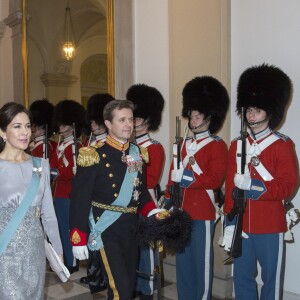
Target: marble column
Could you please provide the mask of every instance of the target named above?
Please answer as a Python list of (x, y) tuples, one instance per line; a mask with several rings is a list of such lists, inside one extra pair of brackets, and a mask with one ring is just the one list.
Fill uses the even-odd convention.
[(24, 92), (23, 83), (23, 74), (22, 51), (22, 14), (19, 10), (19, 12), (15, 12), (11, 13), (5, 20), (4, 18), (4, 23), (12, 29), (12, 33), (11, 40), (12, 38), (13, 64), (13, 91), (14, 101), (23, 104), (23, 96)]

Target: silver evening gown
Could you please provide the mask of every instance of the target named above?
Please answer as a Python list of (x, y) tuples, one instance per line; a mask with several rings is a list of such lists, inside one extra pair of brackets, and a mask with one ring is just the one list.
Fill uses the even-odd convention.
[[(0, 258), (0, 299), (11, 300), (36, 300), (44, 298), (44, 292), (45, 272), (46, 262), (44, 244), (44, 235), (42, 226), (40, 220), (42, 219), (44, 229), (57, 253), (62, 254), (62, 248), (54, 209), (49, 181), (49, 165), (47, 160), (42, 159), (41, 167), (42, 167), (39, 190), (21, 224), (15, 233), (5, 251)], [(12, 215), (20, 203), (29, 185), (31, 179), (33, 166), (31, 157), (27, 161), (20, 163), (12, 163), (0, 159), (0, 235), (6, 226)]]

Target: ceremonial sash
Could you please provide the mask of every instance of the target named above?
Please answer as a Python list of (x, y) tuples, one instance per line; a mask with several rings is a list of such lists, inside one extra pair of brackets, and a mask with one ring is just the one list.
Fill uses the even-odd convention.
[[(256, 170), (265, 181), (270, 181), (274, 178), (273, 177), (261, 162), (256, 166), (254, 164), (253, 166)], [(279, 139), (276, 135), (272, 134), (262, 141), (261, 143), (257, 144), (257, 148), (258, 146), (261, 153), (262, 152), (269, 146)], [(241, 155), (236, 155), (237, 171), (237, 173), (241, 174)], [(248, 164), (251, 160), (252, 155), (248, 154), (248, 149), (249, 151), (250, 145), (248, 138), (247, 140), (247, 154), (246, 165), (249, 165)], [(237, 140), (237, 154), (240, 154), (242, 145), (241, 140)], [(249, 170), (247, 167), (246, 169), (249, 174)]]
[[(92, 251), (98, 250), (104, 247), (101, 235), (104, 231), (116, 221), (123, 214), (120, 212), (105, 210), (97, 222), (96, 224), (95, 222), (92, 209), (91, 207), (89, 218), (91, 232), (90, 233), (88, 241), (88, 248)], [(122, 184), (118, 197), (116, 199), (111, 205), (120, 206), (126, 207), (129, 203), (132, 197), (133, 187), (133, 182), (136, 177), (138, 173), (137, 171), (129, 173), (128, 167), (127, 169), (125, 177)], [(134, 158), (139, 156), (139, 152), (138, 147), (134, 146), (135, 145), (130, 144), (129, 154)]]
[[(186, 150), (187, 154), (184, 159), (183, 162), (184, 169), (186, 167), (189, 161), (189, 157), (192, 156), (194, 156), (197, 152), (208, 144), (214, 140), (210, 137), (207, 137), (207, 138), (198, 143), (194, 151), (189, 149), (192, 143), (191, 144), (191, 140), (188, 140), (186, 143)], [(216, 212), (218, 210), (215, 203), (215, 198), (213, 190), (205, 190), (207, 193), (212, 203), (215, 208)], [(191, 166), (194, 172), (198, 175), (202, 174), (203, 173), (196, 160), (195, 159), (195, 163), (192, 165)]]
[[(27, 190), (19, 206), (13, 214), (11, 218), (6, 227), (0, 236), (0, 256), (3, 254), (17, 229), (23, 220), (31, 204), (37, 193), (39, 187), (40, 177), (38, 174), (38, 171), (33, 169), (31, 181)], [(32, 157), (33, 166), (35, 169), (40, 167), (41, 163), (41, 159), (37, 157)]]
[[(189, 148), (192, 143), (191, 144), (191, 140), (188, 140), (186, 143), (186, 150), (187, 154), (184, 159), (183, 162), (184, 169), (186, 167), (189, 161), (189, 157), (192, 156), (193, 156), (201, 149), (208, 144), (214, 140), (210, 137), (207, 137), (207, 138), (198, 143), (195, 149), (196, 150), (190, 150)], [(203, 172), (202, 171), (197, 162), (196, 160), (195, 163), (192, 165), (191, 166), (194, 172), (198, 175), (199, 175)]]

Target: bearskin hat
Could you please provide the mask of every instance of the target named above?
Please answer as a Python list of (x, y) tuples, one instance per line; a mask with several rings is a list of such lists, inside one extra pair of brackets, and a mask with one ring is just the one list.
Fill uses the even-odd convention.
[(87, 117), (89, 121), (95, 120), (94, 121), (99, 125), (103, 125), (104, 123), (103, 116), (103, 112), (104, 108), (109, 101), (114, 100), (114, 97), (107, 93), (102, 93), (104, 94), (96, 94), (92, 96), (88, 99), (87, 106)]
[(275, 129), (280, 123), (284, 115), (285, 108), (290, 98), (292, 85), (290, 78), (281, 70), (276, 66), (266, 64), (250, 67), (243, 72), (239, 79), (237, 91), (237, 100), (236, 109), (239, 115), (243, 106), (244, 108), (251, 107), (256, 107), (265, 110), (267, 114), (270, 118), (269, 125), (271, 129)]
[(129, 88), (126, 95), (126, 99), (131, 101), (135, 104), (134, 116), (145, 119), (149, 125), (148, 130), (150, 131), (154, 131), (158, 129), (160, 125), (162, 116), (162, 111), (164, 107), (164, 99), (162, 95), (156, 88), (149, 86), (145, 84), (135, 84)]
[(55, 106), (54, 110), (53, 123), (56, 130), (57, 130), (60, 124), (68, 125), (72, 126), (74, 123), (76, 132), (76, 137), (79, 137), (83, 130), (87, 128), (86, 116), (86, 112), (84, 107), (79, 103), (73, 100), (64, 100), (60, 102)]
[(148, 217), (139, 217), (138, 236), (140, 245), (151, 244), (152, 242), (161, 241), (164, 246), (168, 251), (173, 253), (184, 249), (190, 241), (191, 237), (192, 227), (192, 221), (188, 213), (182, 210), (175, 207), (173, 207), (167, 212), (167, 216), (163, 218), (159, 218), (155, 215)]
[(183, 98), (183, 102), (182, 117), (189, 117), (191, 111), (194, 110), (198, 111), (203, 114), (207, 117), (210, 116), (211, 117), (210, 122), (209, 129), (211, 133), (215, 133), (221, 128), (225, 118), (228, 109), (229, 103), (229, 97), (226, 88), (216, 79), (210, 76), (202, 76), (200, 77), (196, 77), (187, 83), (184, 88), (182, 94)]
[(45, 126), (47, 123), (48, 133), (52, 133), (52, 122), (54, 107), (55, 106), (46, 99), (40, 99), (42, 100), (37, 100), (32, 103), (29, 108), (29, 109), (31, 116), (32, 123), (36, 125), (37, 126)]

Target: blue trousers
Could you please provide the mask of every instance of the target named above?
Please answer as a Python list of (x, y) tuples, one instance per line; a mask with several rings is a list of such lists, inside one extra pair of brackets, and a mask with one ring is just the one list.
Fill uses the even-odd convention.
[(192, 224), (192, 232), (190, 244), (181, 251), (176, 254), (176, 269), (178, 300), (191, 300), (210, 299), (211, 297), (213, 262), (212, 240), (214, 225), (214, 221), (196, 220)]
[(148, 274), (153, 274), (154, 268), (154, 256), (153, 249), (150, 247), (144, 246), (146, 247), (139, 247), (139, 264), (138, 269), (139, 273), (137, 273), (136, 291), (142, 292), (143, 295), (153, 295), (154, 287), (154, 276), (148, 276)]
[(261, 267), (261, 276), (263, 283), (260, 299), (263, 300), (267, 300), (282, 299), (283, 280), (283, 264), (284, 248), (283, 233), (276, 233), (274, 234), (248, 234), (249, 238), (243, 238), (242, 245), (242, 256), (234, 260), (234, 278), (235, 298), (238, 300), (253, 300), (258, 299), (256, 278), (257, 274), (257, 261)]
[(60, 235), (61, 240), (63, 249), (64, 257), (64, 262), (67, 267), (77, 266), (76, 265), (76, 260), (73, 255), (72, 250), (72, 246), (70, 240), (69, 220), (70, 204), (70, 199), (68, 198), (54, 198), (54, 205), (58, 223)]

